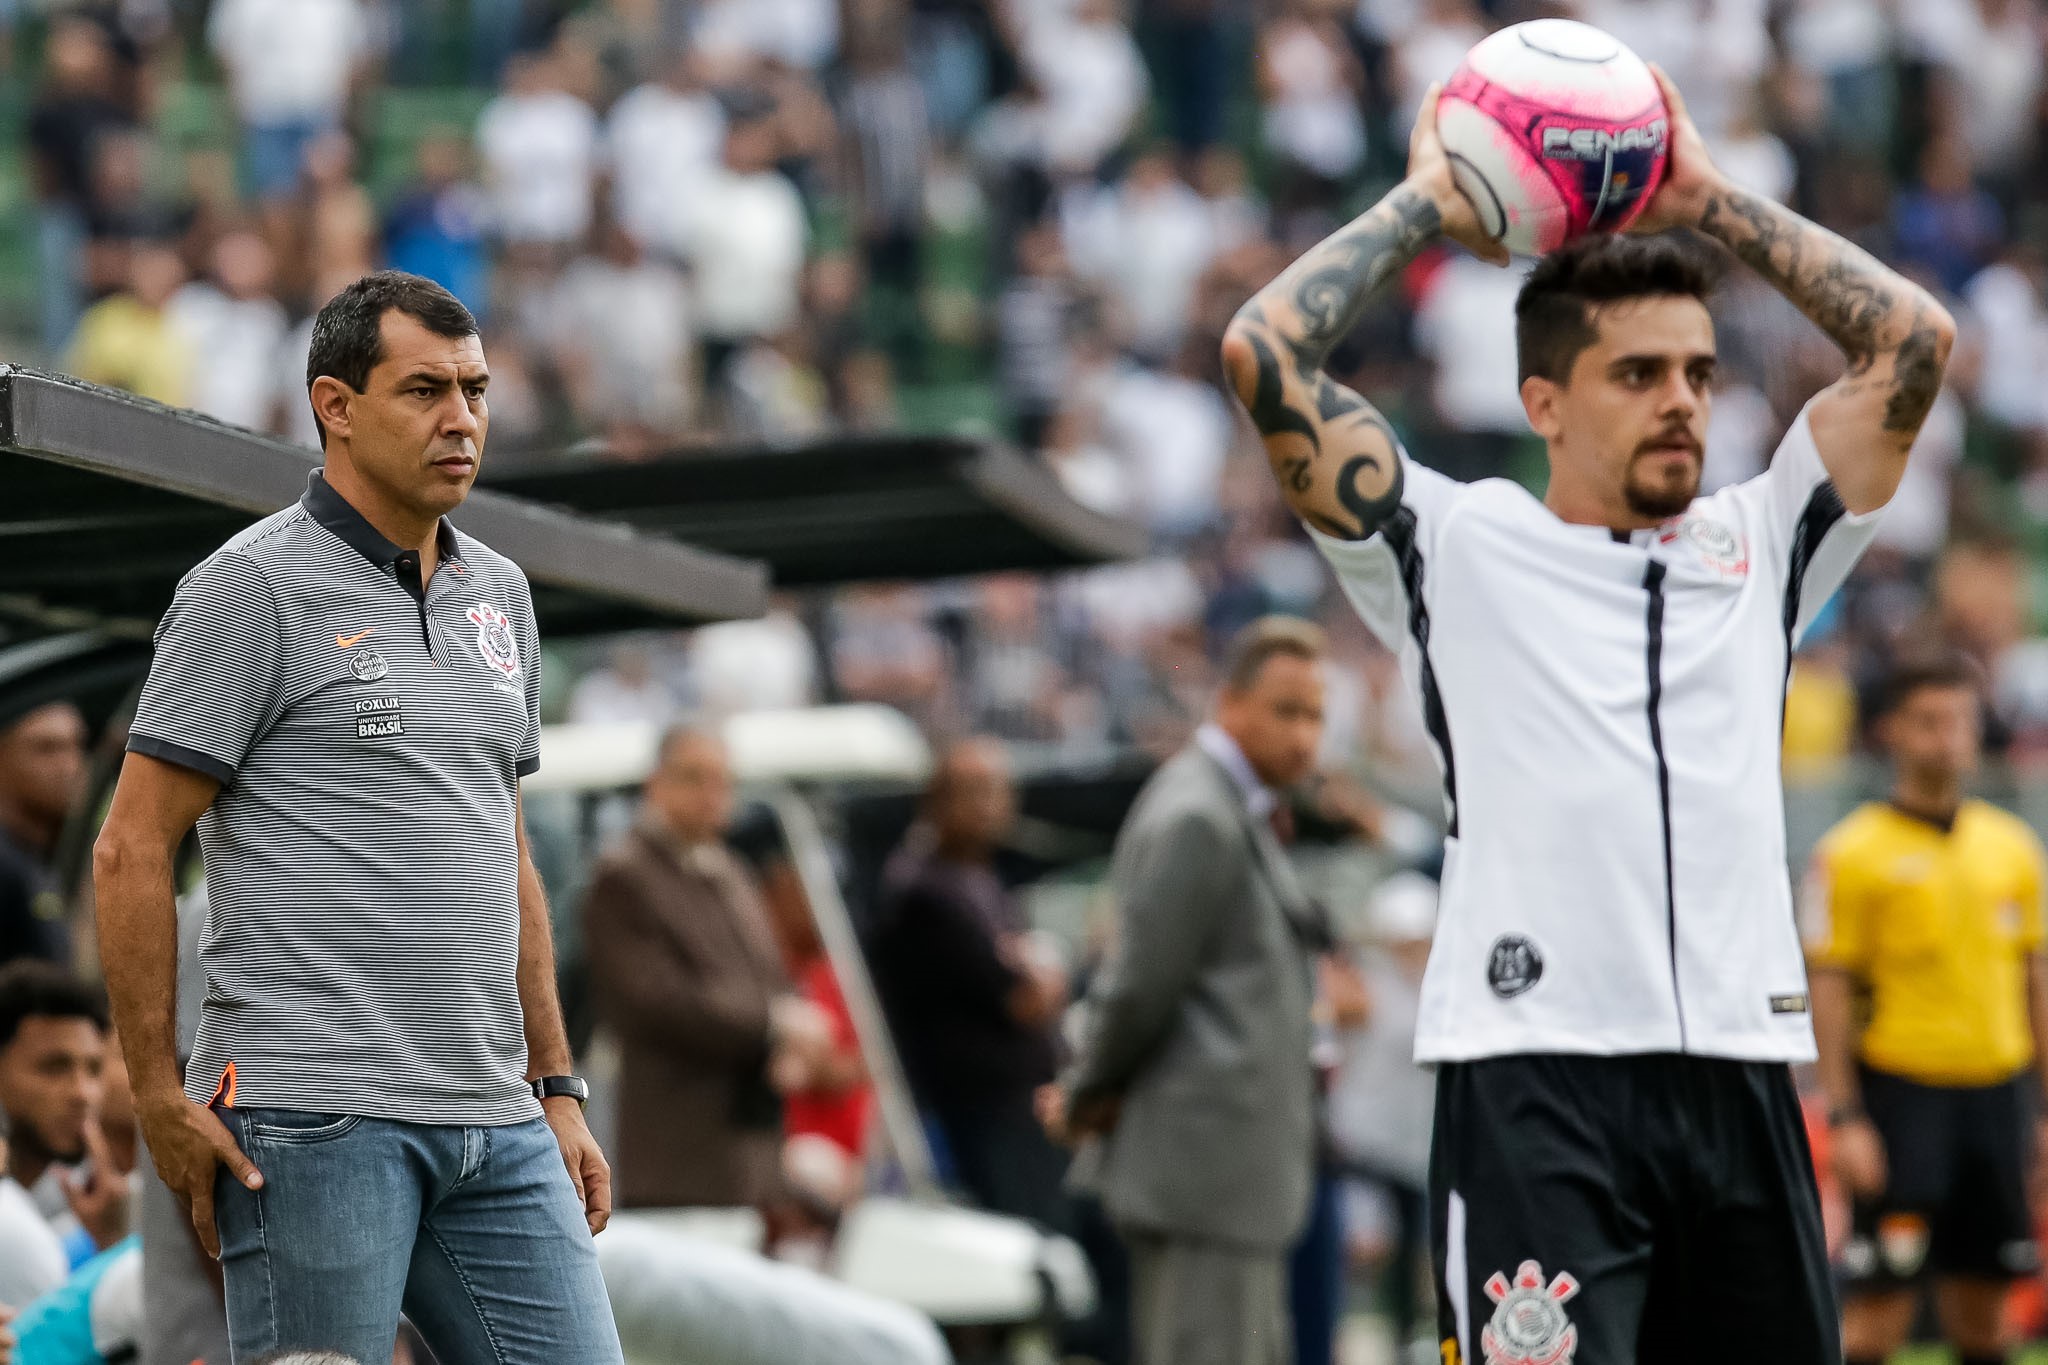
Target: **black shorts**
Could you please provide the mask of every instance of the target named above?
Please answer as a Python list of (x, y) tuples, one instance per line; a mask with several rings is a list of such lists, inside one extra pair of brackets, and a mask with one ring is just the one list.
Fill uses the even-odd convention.
[(1667, 1054), (1609, 1057), (1544, 1054), (1445, 1064), (1439, 1068), (1431, 1197), (1443, 1359), (1456, 1365), (1727, 1365), (1808, 1365), (1841, 1359), (1839, 1322), (1809, 1147), (1797, 1097), (1786, 1066)]
[(2030, 1275), (2039, 1265), (2026, 1192), (2026, 1165), (2030, 1117), (2024, 1085), (2017, 1079), (1989, 1087), (1932, 1087), (1865, 1067), (1861, 1081), (1865, 1108), (1882, 1139), (1887, 1159), (1888, 1187), (1874, 1200), (1855, 1202), (1851, 1238), (1841, 1254), (1841, 1269), (1846, 1293), (1876, 1292), (1912, 1284), (1924, 1275), (2001, 1279)]

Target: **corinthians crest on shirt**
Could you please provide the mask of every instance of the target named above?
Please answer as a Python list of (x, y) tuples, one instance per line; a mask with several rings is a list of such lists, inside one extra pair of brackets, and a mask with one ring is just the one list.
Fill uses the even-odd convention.
[(1689, 512), (1682, 517), (1665, 523), (1659, 535), (1660, 543), (1668, 544), (1681, 539), (1692, 547), (1705, 567), (1725, 579), (1745, 579), (1750, 571), (1750, 556), (1746, 537), (1738, 530), (1720, 521), (1697, 512)]
[(1579, 1292), (1580, 1285), (1573, 1275), (1563, 1271), (1547, 1281), (1538, 1262), (1523, 1261), (1513, 1281), (1497, 1271), (1485, 1282), (1484, 1289), (1497, 1306), (1489, 1322), (1482, 1330), (1480, 1341), (1486, 1365), (1571, 1365), (1578, 1342), (1578, 1332), (1562, 1306)]
[(467, 612), (467, 617), (478, 625), (477, 647), (486, 664), (506, 678), (516, 677), (520, 671), (515, 638), (509, 620), (501, 610), (489, 603), (478, 603)]

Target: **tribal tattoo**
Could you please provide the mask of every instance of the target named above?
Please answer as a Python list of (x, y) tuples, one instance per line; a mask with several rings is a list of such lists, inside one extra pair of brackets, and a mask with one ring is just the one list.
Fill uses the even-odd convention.
[[(1356, 324), (1374, 291), (1408, 264), (1442, 230), (1439, 210), (1427, 196), (1404, 184), (1367, 213), (1316, 246), (1245, 305), (1234, 320), (1225, 347), (1226, 365), (1236, 391), (1268, 447), (1274, 469), (1297, 512), (1321, 531), (1351, 539), (1370, 534), (1399, 497), (1398, 447), (1391, 429), (1369, 402), (1322, 371), (1330, 352)], [(1324, 473), (1320, 463), (1325, 452), (1342, 457), (1334, 475)]]
[[(1773, 285), (1840, 346), (1846, 356), (1848, 381), (1881, 383), (1887, 388), (1881, 428), (1888, 433), (1910, 439), (1919, 429), (1938, 394), (1944, 366), (1942, 337), (1923, 291), (1885, 268), (1863, 250), (1770, 200), (1732, 188), (1709, 198), (1698, 223), (1701, 231), (1723, 243)], [(1889, 376), (1872, 373), (1889, 356)]]

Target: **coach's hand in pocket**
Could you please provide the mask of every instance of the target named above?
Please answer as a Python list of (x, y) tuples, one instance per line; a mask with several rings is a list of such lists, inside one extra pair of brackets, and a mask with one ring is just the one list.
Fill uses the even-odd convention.
[(1883, 1193), (1888, 1181), (1887, 1160), (1882, 1138), (1874, 1124), (1867, 1118), (1856, 1118), (1835, 1128), (1831, 1136), (1832, 1163), (1846, 1193), (1855, 1198), (1869, 1199)]
[(262, 1188), (263, 1177), (219, 1119), (207, 1108), (178, 1093), (173, 1098), (138, 1106), (138, 1118), (146, 1144), (160, 1177), (188, 1209), (202, 1249), (217, 1260), (221, 1252), (214, 1212), (215, 1173), (223, 1166), (251, 1191)]

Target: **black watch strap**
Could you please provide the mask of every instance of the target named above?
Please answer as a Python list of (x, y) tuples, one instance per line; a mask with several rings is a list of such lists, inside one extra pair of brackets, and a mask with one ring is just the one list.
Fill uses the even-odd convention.
[(542, 1076), (531, 1083), (534, 1095), (541, 1100), (564, 1096), (574, 1098), (580, 1105), (587, 1104), (589, 1097), (589, 1086), (583, 1078), (573, 1075)]

